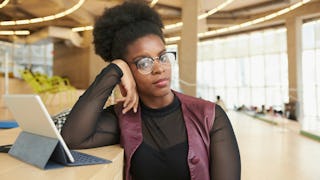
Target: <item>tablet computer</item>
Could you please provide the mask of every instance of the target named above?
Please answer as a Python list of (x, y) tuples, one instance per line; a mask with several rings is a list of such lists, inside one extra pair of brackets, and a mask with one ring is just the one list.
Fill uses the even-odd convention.
[(110, 163), (111, 161), (93, 156), (83, 153), (75, 151), (70, 150), (67, 146), (61, 135), (55, 125), (40, 96), (36, 94), (11, 94), (3, 96), (6, 105), (12, 113), (20, 128), (25, 132), (56, 139), (58, 140), (60, 144), (59, 149), (63, 148), (64, 153), (67, 157), (68, 162), (63, 162), (64, 164), (72, 166), (93, 164)]

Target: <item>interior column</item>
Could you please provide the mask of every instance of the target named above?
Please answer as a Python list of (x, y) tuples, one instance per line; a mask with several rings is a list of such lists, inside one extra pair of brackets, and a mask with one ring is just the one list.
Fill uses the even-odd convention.
[(301, 45), (302, 45), (301, 31), (302, 25), (302, 19), (300, 18), (295, 17), (291, 17), (287, 19), (286, 18), (287, 38), (287, 43), (288, 65), (288, 71), (289, 93), (289, 105), (292, 111), (294, 111), (295, 115), (296, 115), (298, 120), (302, 120), (298, 116), (298, 115), (302, 115), (302, 105), (301, 107), (302, 99), (302, 54), (301, 56), (302, 49)]
[(179, 44), (179, 68), (180, 86), (183, 93), (193, 96), (196, 96), (196, 85), (197, 63), (197, 44), (198, 40), (197, 36), (198, 30), (198, 22), (197, 18), (199, 10), (199, 1), (189, 0), (187, 1), (182, 1), (182, 18), (183, 26), (181, 32), (181, 40)]

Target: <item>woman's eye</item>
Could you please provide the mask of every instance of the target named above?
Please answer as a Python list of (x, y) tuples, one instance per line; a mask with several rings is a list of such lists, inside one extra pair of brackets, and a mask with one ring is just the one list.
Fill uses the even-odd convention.
[(141, 66), (144, 67), (148, 67), (149, 65), (149, 63), (147, 62), (143, 62)]
[(146, 59), (142, 59), (144, 60), (140, 60), (138, 63), (138, 66), (141, 68), (148, 68), (150, 65), (150, 60)]
[(167, 62), (168, 60), (168, 59), (167, 55), (164, 55), (160, 56), (159, 60), (162, 62)]

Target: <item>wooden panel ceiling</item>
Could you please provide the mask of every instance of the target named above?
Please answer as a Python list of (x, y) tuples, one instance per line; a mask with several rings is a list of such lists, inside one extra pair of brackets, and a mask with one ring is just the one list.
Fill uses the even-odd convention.
[[(109, 8), (124, 2), (126, 0), (86, 0), (82, 7), (74, 13), (59, 19), (47, 22), (27, 25), (5, 26), (0, 26), (0, 30), (12, 30), (27, 29), (31, 31), (31, 33), (35, 33), (48, 26), (56, 26), (69, 28), (88, 25), (92, 25), (97, 16), (98, 16), (103, 12), (105, 8)], [(10, 0), (9, 4), (0, 9), (0, 21), (27, 19), (46, 16), (58, 13), (67, 9), (78, 2), (78, 0)], [(221, 11), (207, 18), (211, 20), (206, 22), (212, 22), (212, 19), (219, 19), (223, 18), (226, 22), (232, 23), (232, 19), (238, 15), (240, 19), (243, 16), (253, 16), (256, 14), (274, 10), (286, 6), (288, 6), (292, 3), (300, 0), (236, 0)], [(169, 24), (173, 22), (181, 21), (181, 7), (184, 0), (159, 0), (154, 8), (158, 11), (163, 18), (165, 24)], [(200, 4), (201, 12), (205, 12), (216, 7), (226, 0), (201, 0)], [(151, 2), (151, 0), (139, 0), (144, 1)], [(208, 23), (208, 27), (213, 26)], [(1, 3), (4, 0), (0, 0)]]

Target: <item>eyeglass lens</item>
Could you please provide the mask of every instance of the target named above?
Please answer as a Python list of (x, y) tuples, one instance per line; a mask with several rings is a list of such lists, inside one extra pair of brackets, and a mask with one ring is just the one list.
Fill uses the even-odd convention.
[(153, 68), (154, 62), (157, 59), (161, 64), (162, 65), (170, 65), (170, 61), (174, 61), (175, 59), (175, 55), (172, 53), (168, 53), (168, 52), (156, 58), (149, 57), (145, 57), (137, 61), (136, 64), (139, 71), (140, 72), (143, 74), (147, 74), (151, 73)]

